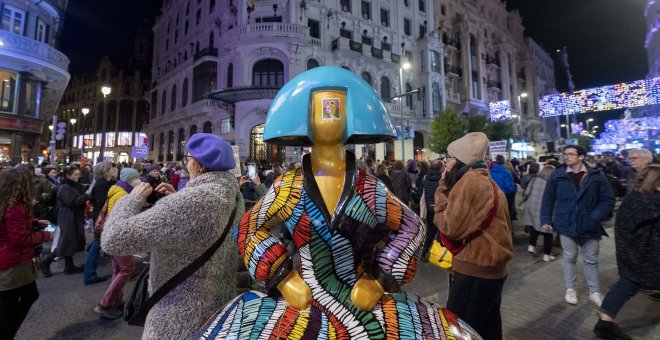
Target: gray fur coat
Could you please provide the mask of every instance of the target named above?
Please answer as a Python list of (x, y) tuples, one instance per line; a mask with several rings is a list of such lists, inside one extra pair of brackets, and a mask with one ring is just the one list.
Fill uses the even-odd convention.
[(547, 229), (542, 228), (542, 224), (540, 219), (541, 215), (541, 205), (547, 181), (539, 177), (534, 177), (529, 182), (523, 194), (524, 206), (524, 211), (523, 224), (527, 226), (533, 226), (536, 231), (543, 233), (552, 233), (552, 231)]
[[(152, 208), (139, 213), (146, 200), (132, 193), (122, 197), (115, 205), (105, 225), (101, 240), (102, 248), (108, 253), (114, 255), (129, 255), (151, 251), (149, 293), (153, 294), (157, 289), (178, 272), (197, 258), (218, 239), (227, 223), (235, 204), (239, 204), (235, 222), (239, 221), (244, 212), (242, 197), (238, 192), (238, 182), (230, 172), (209, 172), (192, 179), (183, 190), (160, 199)], [(227, 261), (228, 257), (234, 259), (238, 251), (236, 243), (228, 236), (214, 256), (193, 275), (169, 293), (153, 307), (147, 316), (143, 339), (188, 339), (193, 335), (211, 313), (236, 295), (236, 261)]]

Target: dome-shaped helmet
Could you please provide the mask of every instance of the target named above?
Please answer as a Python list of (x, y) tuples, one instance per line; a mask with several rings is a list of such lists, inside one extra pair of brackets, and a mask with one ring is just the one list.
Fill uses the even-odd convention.
[(325, 91), (329, 90), (342, 91), (346, 97), (346, 128), (343, 143), (348, 144), (379, 143), (393, 139), (396, 135), (388, 112), (382, 100), (372, 87), (356, 74), (340, 67), (330, 66), (324, 66), (309, 70), (298, 75), (285, 84), (275, 97), (269, 109), (266, 120), (263, 137), (265, 142), (282, 145), (297, 146), (313, 146), (313, 138), (310, 125), (311, 120), (312, 94), (316, 91)]

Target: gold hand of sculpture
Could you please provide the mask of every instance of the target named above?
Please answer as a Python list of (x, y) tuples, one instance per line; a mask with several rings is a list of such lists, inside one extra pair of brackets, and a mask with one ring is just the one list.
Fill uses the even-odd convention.
[(311, 304), (312, 298), (311, 290), (310, 289), (300, 276), (297, 271), (292, 271), (276, 286), (288, 304), (293, 307), (299, 310), (304, 310), (309, 308)]
[(381, 284), (365, 272), (355, 284), (351, 292), (351, 299), (354, 305), (359, 309), (363, 311), (371, 311), (384, 293), (384, 290)]

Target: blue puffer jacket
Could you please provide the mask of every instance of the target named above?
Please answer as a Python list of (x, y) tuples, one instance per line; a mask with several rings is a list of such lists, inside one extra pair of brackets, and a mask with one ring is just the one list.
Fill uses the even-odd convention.
[(615, 199), (607, 179), (601, 169), (587, 167), (589, 173), (581, 182), (578, 191), (566, 172), (566, 165), (561, 165), (548, 177), (541, 208), (541, 224), (551, 224), (556, 232), (569, 236), (600, 240), (603, 235), (607, 235), (600, 222), (606, 219), (614, 207)]
[(492, 178), (503, 192), (506, 194), (509, 194), (517, 191), (517, 189), (513, 179), (513, 175), (503, 165), (495, 163), (490, 170), (490, 174)]

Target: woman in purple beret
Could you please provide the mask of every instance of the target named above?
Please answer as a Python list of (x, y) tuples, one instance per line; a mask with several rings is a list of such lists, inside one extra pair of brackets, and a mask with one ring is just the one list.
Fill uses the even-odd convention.
[[(155, 190), (147, 183), (142, 183), (117, 201), (105, 225), (101, 240), (103, 249), (111, 255), (127, 255), (151, 251), (151, 261), (149, 281), (149, 295), (153, 293), (179, 271), (194, 261), (219, 238), (228, 222), (232, 212), (236, 206), (235, 225), (244, 212), (243, 202), (236, 177), (229, 171), (236, 166), (231, 146), (219, 136), (198, 132), (187, 141), (188, 154), (184, 158), (190, 179), (185, 188), (177, 192), (170, 184), (160, 183)], [(190, 325), (201, 326), (205, 320), (207, 311), (225, 303), (236, 295), (236, 261), (227, 261), (228, 257), (234, 259), (238, 251), (236, 243), (227, 240), (201, 268), (166, 295), (150, 310), (146, 320), (143, 339), (182, 339), (191, 338), (197, 328)], [(148, 196), (154, 191), (161, 193), (164, 197), (148, 210), (140, 212)]]

